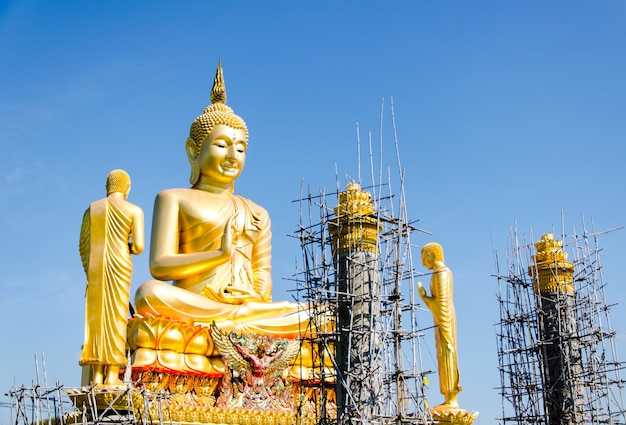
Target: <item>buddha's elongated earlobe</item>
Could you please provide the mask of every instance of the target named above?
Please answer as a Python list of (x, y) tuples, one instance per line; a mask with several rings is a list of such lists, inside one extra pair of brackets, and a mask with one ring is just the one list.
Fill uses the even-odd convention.
[(198, 166), (197, 159), (196, 148), (194, 140), (191, 138), (187, 138), (186, 143), (186, 150), (191, 169), (190, 181), (191, 185), (195, 185), (199, 179), (200, 173), (199, 164)]

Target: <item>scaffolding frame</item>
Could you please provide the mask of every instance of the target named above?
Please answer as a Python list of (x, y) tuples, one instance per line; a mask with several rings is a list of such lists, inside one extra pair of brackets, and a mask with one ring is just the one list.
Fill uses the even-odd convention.
[[(566, 234), (563, 225), (560, 238), (563, 242), (563, 250), (569, 254), (574, 266), (574, 297), (573, 308), (565, 308), (564, 295), (557, 295), (556, 302), (557, 314), (567, 320), (574, 320), (576, 329), (574, 333), (559, 332), (558, 341), (550, 342), (577, 347), (578, 358), (565, 358), (562, 378), (567, 386), (581, 385), (584, 403), (578, 403), (577, 411), (568, 422), (572, 424), (625, 424), (626, 420), (622, 391), (625, 382), (620, 375), (625, 363), (618, 361), (615, 334), (610, 321), (609, 312), (614, 305), (607, 304), (599, 241), (599, 236), (618, 229), (596, 232), (592, 222), (590, 233), (583, 217), (581, 235), (574, 227), (571, 234)], [(500, 392), (502, 399), (502, 417), (498, 419), (505, 424), (551, 424), (546, 406), (550, 402), (549, 390), (547, 386), (545, 364), (542, 359), (546, 351), (546, 342), (541, 339), (541, 316), (544, 310), (545, 297), (535, 294), (529, 268), (533, 266), (532, 257), (535, 239), (531, 230), (528, 235), (519, 235), (516, 227), (510, 233), (508, 249), (502, 266), (498, 253), (494, 252), (498, 285), (497, 299), (500, 307), (499, 321), (495, 324), (500, 376)]]
[[(381, 414), (371, 417), (363, 416), (360, 411), (349, 412), (348, 417), (337, 418), (336, 413), (320, 408), (315, 424), (358, 423), (378, 425), (397, 424), (424, 424), (433, 422), (426, 395), (427, 375), (433, 373), (422, 368), (422, 355), (421, 340), (424, 336), (417, 314), (419, 310), (425, 311), (418, 303), (416, 277), (422, 276), (413, 268), (411, 234), (417, 232), (430, 233), (416, 227), (408, 218), (405, 199), (404, 174), (400, 160), (392, 98), (391, 103), (391, 115), (397, 163), (399, 174), (394, 180), (388, 167), (386, 181), (383, 183), (383, 167), (379, 166), (378, 181), (375, 177), (371, 133), (369, 137), (369, 156), (372, 185), (361, 187), (372, 194), (376, 221), (379, 230), (375, 271), (381, 287), (379, 299), (367, 300), (377, 303), (380, 310), (380, 322), (377, 330), (373, 326), (364, 331), (352, 328), (357, 318), (352, 317), (347, 331), (352, 334), (360, 332), (378, 333), (369, 340), (381, 342), (382, 368), (370, 372), (378, 375), (383, 386), (380, 392), (382, 408)], [(338, 286), (338, 277), (329, 228), (338, 224), (333, 207), (339, 204), (340, 183), (337, 177), (337, 190), (328, 194), (323, 188), (316, 194), (302, 187), (299, 201), (300, 209), (299, 226), (293, 237), (299, 240), (302, 252), (301, 263), (292, 279), (296, 284), (296, 299), (319, 309), (313, 312), (312, 317), (333, 317), (337, 323), (337, 309), (340, 299), (353, 305), (364, 298), (353, 293), (342, 293)], [(348, 392), (347, 399), (351, 397), (350, 389), (351, 381), (359, 376), (341, 376), (335, 357), (333, 358), (334, 372), (320, 367), (315, 385), (320, 396), (320, 404), (324, 406), (329, 397), (334, 397), (335, 385), (341, 386)], [(324, 328), (324, 322), (316, 324), (322, 329), (310, 341), (318, 357), (335, 356), (331, 346), (338, 340), (340, 329)], [(381, 107), (380, 151), (382, 156), (383, 134), (382, 130), (384, 103)], [(351, 248), (347, 255), (348, 261), (356, 261), (353, 255), (359, 248)], [(399, 186), (398, 195), (392, 191), (392, 181)], [(358, 153), (360, 158), (360, 138), (357, 124)], [(346, 178), (345, 187), (356, 181)], [(362, 183), (359, 162), (358, 184)], [(360, 358), (359, 362), (367, 362), (368, 358)]]
[[(418, 310), (427, 311), (418, 304), (416, 277), (423, 275), (414, 269), (411, 236), (415, 232), (430, 233), (416, 227), (407, 214), (404, 184), (404, 172), (401, 166), (392, 100), (391, 111), (398, 175), (394, 180), (388, 167), (386, 180), (383, 184), (382, 149), (382, 127), (384, 107), (381, 107), (380, 163), (378, 179), (374, 174), (371, 134), (369, 139), (370, 153), (371, 185), (363, 188), (372, 190), (377, 223), (380, 227), (375, 272), (379, 277), (382, 289), (379, 299), (381, 323), (376, 336), (380, 343), (382, 368), (370, 372), (379, 376), (382, 383), (381, 396), (382, 411), (374, 417), (363, 416), (357, 411), (341, 419), (341, 423), (377, 425), (412, 425), (434, 423), (429, 411), (427, 395), (428, 375), (434, 373), (422, 367), (422, 340), (425, 329), (430, 329), (430, 314), (426, 314), (428, 327), (419, 326)], [(337, 424), (336, 395), (336, 383), (349, 389), (348, 380), (358, 380), (361, 376), (339, 376), (333, 348), (337, 337), (337, 330), (326, 326), (328, 317), (336, 317), (339, 298), (343, 297), (352, 302), (356, 301), (354, 294), (338, 292), (329, 225), (337, 220), (328, 199), (336, 204), (339, 192), (339, 182), (337, 190), (329, 195), (322, 189), (317, 196), (308, 191), (299, 198), (301, 208), (299, 227), (293, 236), (300, 241), (302, 256), (300, 268), (292, 278), (297, 283), (296, 298), (309, 303), (314, 330), (309, 340), (321, 365), (307, 380), (301, 380), (296, 387), (307, 405), (299, 405), (298, 424)], [(17, 425), (27, 424), (92, 425), (119, 423), (130, 425), (176, 423), (168, 409), (171, 405), (170, 394), (164, 392), (156, 393), (137, 388), (129, 383), (126, 389), (119, 389), (108, 398), (103, 396), (101, 388), (93, 387), (71, 388), (60, 385), (50, 388), (38, 386), (12, 388), (7, 394), (11, 399), (11, 423)], [(392, 191), (392, 182), (398, 183), (398, 194)], [(322, 367), (327, 363), (333, 364), (333, 369)], [(358, 332), (350, 327), (349, 332)], [(359, 163), (359, 184), (361, 179)]]
[[(117, 389), (113, 391), (104, 391), (100, 388), (92, 386), (88, 387), (68, 387), (58, 384), (54, 387), (36, 386), (14, 386), (5, 395), (10, 398), (11, 424), (19, 425), (30, 424), (55, 425), (67, 425), (78, 424), (87, 425), (116, 424), (129, 425), (158, 423), (163, 424), (163, 419), (153, 413), (167, 409), (167, 397), (134, 388), (130, 384), (124, 389)], [(137, 401), (141, 402), (141, 408), (137, 409)], [(135, 412), (141, 412), (138, 416)]]

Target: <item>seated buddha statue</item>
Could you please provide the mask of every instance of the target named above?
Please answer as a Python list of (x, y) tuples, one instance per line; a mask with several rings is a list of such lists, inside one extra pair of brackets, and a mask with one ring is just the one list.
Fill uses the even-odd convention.
[(252, 201), (233, 193), (234, 183), (244, 168), (248, 143), (248, 131), (245, 123), (227, 104), (222, 70), (219, 64), (211, 96), (211, 104), (193, 122), (186, 143), (186, 151), (191, 167), (190, 188), (177, 188), (164, 190), (157, 195), (154, 208), (150, 254), (150, 271), (155, 280), (146, 281), (138, 288), (135, 298), (136, 313), (141, 314), (199, 324), (215, 323), (221, 330), (253, 333), (281, 337), (295, 337), (305, 330), (309, 315), (299, 303), (272, 301), (270, 216), (266, 210)]

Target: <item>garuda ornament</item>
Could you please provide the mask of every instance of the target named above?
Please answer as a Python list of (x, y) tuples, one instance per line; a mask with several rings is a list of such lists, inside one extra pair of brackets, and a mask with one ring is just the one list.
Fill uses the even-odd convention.
[(225, 372), (222, 384), (222, 392), (216, 405), (227, 408), (240, 407), (256, 409), (289, 409), (293, 407), (293, 401), (291, 395), (291, 383), (284, 372), (297, 355), (300, 349), (300, 341), (253, 334), (222, 333), (214, 323), (211, 330), (213, 340), (225, 363), (229, 370)]

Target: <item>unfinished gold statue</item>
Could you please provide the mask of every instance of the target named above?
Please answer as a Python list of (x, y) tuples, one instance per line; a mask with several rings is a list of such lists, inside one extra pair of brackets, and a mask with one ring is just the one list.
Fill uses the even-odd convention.
[(431, 296), (427, 295), (426, 290), (418, 282), (418, 289), (420, 296), (433, 315), (435, 326), (436, 345), (440, 386), (440, 391), (445, 397), (444, 403), (432, 409), (441, 410), (452, 410), (460, 408), (456, 396), (461, 390), (459, 375), (457, 351), (456, 318), (453, 300), (453, 277), (451, 271), (445, 266), (442, 246), (436, 243), (427, 243), (422, 249), (422, 262), (425, 267), (433, 271), (430, 288)]
[[(295, 338), (299, 334), (301, 324), (307, 317), (300, 304), (287, 302), (272, 302), (270, 218), (266, 210), (253, 202), (233, 193), (234, 183), (244, 168), (248, 143), (248, 132), (245, 122), (227, 106), (222, 71), (219, 65), (211, 95), (211, 103), (193, 123), (186, 144), (187, 155), (191, 166), (191, 188), (179, 188), (164, 190), (158, 194), (154, 210), (150, 259), (151, 274), (157, 279), (146, 282), (139, 287), (135, 299), (137, 314), (159, 316), (189, 322), (215, 323), (224, 331), (235, 331)], [(173, 286), (161, 281), (173, 280)]]
[(85, 319), (85, 337), (80, 364), (91, 367), (92, 381), (94, 385), (114, 386), (121, 384), (119, 377), (119, 368), (126, 363), (126, 340), (132, 267), (131, 254), (139, 255), (144, 249), (144, 227), (143, 210), (126, 200), (131, 187), (130, 177), (124, 170), (115, 170), (108, 174), (106, 185), (107, 197), (91, 203), (84, 215), (81, 228), (79, 249), (84, 269), (87, 276)]

